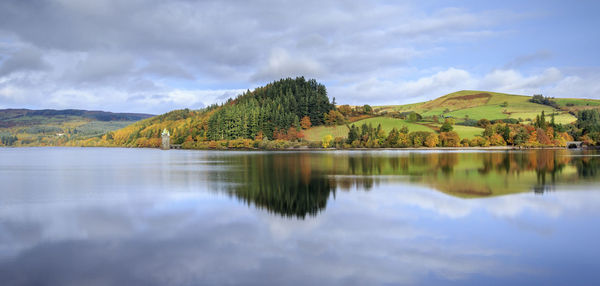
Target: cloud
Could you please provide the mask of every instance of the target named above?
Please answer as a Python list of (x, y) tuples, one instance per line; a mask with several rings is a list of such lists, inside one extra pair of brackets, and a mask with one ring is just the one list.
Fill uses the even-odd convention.
[(336, 97), (340, 103), (361, 104), (368, 102), (375, 104), (398, 104), (419, 102), (434, 99), (445, 94), (461, 90), (477, 90), (492, 91), (524, 95), (542, 94), (555, 97), (575, 97), (596, 98), (600, 92), (599, 76), (595, 73), (579, 76), (567, 75), (554, 66), (541, 71), (527, 75), (513, 69), (504, 69), (494, 70), (480, 76), (462, 69), (450, 68), (411, 80), (370, 78), (344, 86), (331, 88), (330, 94), (337, 95), (342, 94), (346, 97)]
[(487, 89), (497, 91), (504, 91), (522, 94), (531, 94), (533, 91), (538, 90), (546, 86), (555, 84), (563, 78), (562, 72), (556, 68), (552, 67), (544, 70), (539, 74), (528, 76), (524, 76), (516, 70), (495, 70), (484, 76), (479, 85)]
[(437, 97), (444, 94), (476, 85), (476, 83), (470, 74), (465, 70), (450, 68), (450, 69), (439, 71), (431, 75), (422, 77), (411, 81), (391, 80), (393, 79), (383, 80), (373, 78), (345, 87), (341, 90), (333, 89), (332, 93), (341, 93), (346, 94), (352, 104), (359, 104), (362, 102), (370, 102), (374, 104), (393, 103), (404, 103), (408, 100), (415, 102), (423, 101)]
[(265, 66), (259, 69), (251, 78), (254, 81), (269, 81), (275, 78), (281, 78), (303, 76), (310, 77), (308, 78), (319, 77), (324, 71), (320, 64), (316, 61), (309, 58), (301, 57), (292, 57), (285, 50), (279, 49), (275, 49), (271, 54), (268, 61)]
[(14, 52), (14, 53), (8, 55), (7, 58), (2, 61), (0, 65), (0, 77), (8, 75), (14, 72), (27, 71), (41, 71), (45, 70), (49, 68), (48, 64), (44, 61), (42, 52), (38, 49), (27, 47)]
[[(439, 44), (451, 40), (489, 37), (498, 31), (497, 24), (503, 20), (494, 11), (474, 12), (464, 9), (442, 7), (426, 11), (410, 3), (392, 4), (383, 2), (343, 1), (324, 2), (311, 0), (300, 5), (295, 1), (262, 1), (229, 3), (221, 1), (128, 1), (104, 0), (87, 3), (65, 0), (35, 2), (21, 1), (1, 1), (0, 6), (0, 42), (19, 47), (31, 47), (30, 51), (25, 50), (8, 53), (0, 48), (0, 57), (5, 58), (0, 75), (1, 104), (22, 104), (31, 107), (47, 108), (65, 106), (61, 101), (66, 99), (72, 109), (93, 105), (101, 109), (114, 108), (117, 97), (124, 100), (130, 97), (173, 94), (183, 91), (208, 90), (216, 91), (251, 88), (284, 77), (301, 75), (332, 83), (332, 90), (346, 88), (344, 82), (358, 78), (376, 78), (380, 74), (390, 74), (414, 60), (442, 51)], [(27, 89), (27, 94), (15, 101), (6, 101), (10, 90)], [(122, 101), (135, 109), (166, 110), (162, 107)], [(19, 70), (36, 70), (37, 75), (10, 75)], [(184, 108), (183, 101), (172, 100), (173, 107)], [(220, 99), (207, 95), (202, 104)], [(345, 94), (335, 94), (341, 100)]]
[[(374, 198), (385, 208), (395, 208), (395, 212), (361, 208), (362, 200), (373, 196), (342, 195), (338, 198), (343, 208), (333, 208), (326, 215), (312, 219), (291, 221), (285, 218), (277, 217), (232, 201), (226, 197), (210, 196), (210, 204), (204, 201), (202, 192), (180, 190), (188, 195), (180, 199), (176, 192), (139, 195), (132, 202), (127, 196), (101, 195), (91, 200), (80, 197), (76, 203), (50, 200), (32, 210), (26, 211), (28, 205), (18, 204), (5, 207), (0, 212), (4, 224), (0, 254), (1, 278), (10, 283), (20, 278), (28, 284), (35, 284), (37, 277), (43, 276), (46, 282), (52, 284), (79, 284), (83, 281), (99, 281), (103, 284), (199, 284), (222, 283), (251, 285), (274, 284), (312, 284), (347, 285), (349, 280), (369, 284), (385, 282), (393, 284), (426, 280), (433, 274), (443, 279), (465, 279), (474, 273), (491, 275), (499, 270), (494, 255), (509, 255), (491, 244), (484, 246), (478, 243), (462, 246), (435, 231), (407, 218), (415, 219), (416, 211), (407, 204), (392, 203), (381, 196)], [(502, 274), (515, 271), (510, 265), (502, 268)], [(70, 259), (54, 260), (67, 252)], [(359, 213), (347, 211), (357, 209), (365, 210)], [(122, 265), (131, 265), (124, 271)], [(297, 272), (300, 265), (304, 271)], [(24, 275), (33, 273), (46, 275)]]
[(504, 65), (503, 69), (513, 69), (521, 67), (524, 65), (534, 62), (546, 60), (552, 57), (552, 53), (550, 51), (544, 50), (540, 50), (533, 53), (519, 56), (515, 58), (506, 64)]
[(178, 89), (174, 90), (171, 90), (165, 94), (144, 95), (132, 96), (127, 98), (127, 102), (135, 105), (140, 104), (147, 104), (153, 106), (158, 106), (165, 108), (175, 109), (184, 106), (191, 109), (197, 109), (205, 107), (215, 102), (221, 102), (229, 98), (232, 98), (246, 91), (242, 89), (224, 90), (183, 90)]
[(558, 97), (583, 98), (589, 98), (598, 99), (598, 95), (600, 95), (600, 72), (595, 74), (584, 76), (579, 76), (573, 75), (567, 76), (562, 79), (554, 86), (546, 90), (546, 94), (549, 96)]
[[(556, 52), (551, 49), (531, 48), (538, 51), (507, 59), (504, 65), (487, 66), (477, 61), (507, 58), (513, 51), (505, 43), (517, 41), (512, 36), (520, 32), (514, 27), (527, 19), (519, 9), (475, 9), (410, 2), (396, 3), (381, 1), (304, 1), (301, 6), (295, 1), (239, 1), (234, 3), (221, 1), (100, 0), (88, 3), (68, 0), (40, 1), (0, 1), (0, 106), (40, 108), (85, 108), (165, 112), (170, 108), (183, 108), (223, 102), (223, 91), (253, 88), (283, 77), (298, 76), (313, 77), (327, 85), (331, 97), (335, 96), (340, 103), (365, 104), (385, 104), (417, 102), (462, 89), (481, 89), (519, 93), (571, 94), (582, 97), (597, 97), (597, 70), (589, 75), (556, 65), (530, 67), (536, 63), (547, 63)], [(188, 102), (180, 99), (182, 93), (205, 97)], [(155, 99), (156, 95), (164, 96), (163, 101)]]
[(79, 61), (68, 71), (63, 75), (67, 81), (70, 80), (74, 83), (105, 82), (105, 81), (117, 78), (123, 75), (128, 75), (134, 67), (134, 58), (124, 53), (113, 53), (104, 51), (102, 52), (87, 53), (84, 58)]

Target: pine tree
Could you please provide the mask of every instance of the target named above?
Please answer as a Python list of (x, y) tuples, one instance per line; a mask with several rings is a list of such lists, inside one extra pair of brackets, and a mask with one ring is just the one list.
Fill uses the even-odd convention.
[(360, 139), (359, 138), (358, 129), (354, 124), (350, 127), (349, 132), (347, 138), (347, 143), (350, 144), (356, 140)]
[(503, 133), (502, 135), (503, 139), (507, 142), (509, 142), (510, 136), (510, 129), (508, 125), (509, 124), (505, 124), (503, 129)]

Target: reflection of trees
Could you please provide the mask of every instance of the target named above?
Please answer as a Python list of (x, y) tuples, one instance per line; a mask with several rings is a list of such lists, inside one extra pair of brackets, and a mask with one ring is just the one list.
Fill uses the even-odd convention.
[(307, 215), (315, 215), (325, 208), (330, 192), (336, 191), (334, 185), (322, 174), (314, 174), (311, 167), (311, 162), (309, 154), (262, 154), (257, 156), (253, 155), (244, 156), (245, 160), (235, 163), (241, 163), (240, 168), (233, 169), (231, 173), (232, 179), (236, 184), (232, 185), (227, 191), (244, 201), (278, 214), (286, 216), (303, 218)]
[(581, 157), (581, 159), (576, 161), (575, 166), (576, 166), (578, 175), (583, 178), (595, 178), (599, 175), (600, 163), (600, 158), (598, 157)]
[[(492, 152), (470, 153), (437, 152), (433, 153), (388, 153), (364, 152), (336, 154), (330, 153), (287, 153), (255, 154), (239, 156), (227, 156), (234, 167), (219, 176), (224, 176), (234, 184), (227, 187), (227, 191), (244, 201), (284, 216), (290, 216), (303, 218), (307, 215), (315, 215), (325, 208), (329, 197), (336, 189), (345, 190), (370, 190), (384, 180), (407, 180), (414, 183), (429, 185), (443, 192), (461, 197), (482, 197), (521, 192), (532, 190), (537, 193), (543, 193), (553, 189), (557, 183), (567, 181), (572, 182), (580, 178), (597, 178), (600, 162), (598, 157), (575, 157), (565, 150), (531, 150), (523, 152)], [(576, 167), (568, 170), (567, 175), (563, 174), (568, 165)]]
[[(579, 178), (590, 177), (597, 175), (600, 163), (589, 157), (573, 157), (568, 150), (543, 149), (520, 152), (509, 151), (503, 152), (460, 153), (447, 152), (437, 153), (409, 153), (404, 156), (376, 155), (368, 153), (348, 157), (348, 170), (338, 169), (332, 172), (345, 174), (360, 175), (354, 177), (350, 183), (348, 178), (340, 178), (335, 181), (343, 180), (342, 185), (346, 188), (352, 185), (358, 185), (362, 184), (365, 189), (371, 186), (369, 178), (374, 178), (377, 183), (377, 175), (406, 175), (411, 182), (424, 183), (442, 191), (464, 197), (477, 197), (511, 193), (532, 190), (537, 193), (542, 193), (553, 189), (557, 183), (566, 180), (573, 181)], [(562, 174), (569, 165), (578, 167), (578, 176), (572, 173)]]

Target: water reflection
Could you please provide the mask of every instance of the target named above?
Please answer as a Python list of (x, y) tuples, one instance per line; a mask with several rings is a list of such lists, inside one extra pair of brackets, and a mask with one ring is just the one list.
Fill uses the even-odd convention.
[(534, 150), (522, 152), (507, 151), (466, 153), (458, 152), (351, 152), (325, 153), (274, 153), (248, 154), (244, 156), (226, 156), (217, 160), (226, 162), (231, 167), (223, 171), (232, 183), (223, 190), (246, 202), (284, 216), (292, 216), (303, 218), (307, 215), (316, 215), (325, 208), (330, 194), (335, 195), (336, 190), (347, 191), (354, 189), (368, 191), (384, 182), (408, 182), (431, 187), (446, 194), (463, 198), (478, 198), (529, 192), (540, 194), (555, 190), (557, 185), (574, 185), (600, 181), (596, 174), (600, 161), (593, 151), (584, 151), (576, 153), (566, 150)]
[[(460, 153), (456, 152), (282, 152), (276, 153), (204, 152), (108, 149), (0, 150), (0, 180), (8, 187), (0, 190), (0, 279), (2, 285), (339, 285), (408, 285), (597, 285), (600, 229), (594, 227), (600, 217), (600, 195), (596, 173), (599, 162), (596, 153), (550, 151)], [(544, 195), (534, 195), (533, 189), (543, 186)]]
[(246, 202), (284, 216), (291, 216), (303, 218), (307, 215), (315, 215), (325, 208), (331, 192), (335, 192), (335, 182), (317, 173), (319, 169), (313, 169), (312, 157), (305, 154), (295, 155), (283, 154), (262, 154), (258, 156), (252, 155), (241, 157), (227, 157), (235, 162), (228, 162), (233, 165), (231, 169), (227, 171), (235, 183), (224, 189), (229, 193)]

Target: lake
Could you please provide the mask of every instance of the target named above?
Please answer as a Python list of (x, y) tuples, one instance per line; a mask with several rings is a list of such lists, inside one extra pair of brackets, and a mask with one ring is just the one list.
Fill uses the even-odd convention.
[(593, 151), (545, 150), (513, 151), (350, 151), (316, 152), (235, 152), (102, 148), (0, 148), (0, 279), (2, 285), (320, 285), (532, 285), (599, 285), (600, 253), (600, 153)]

